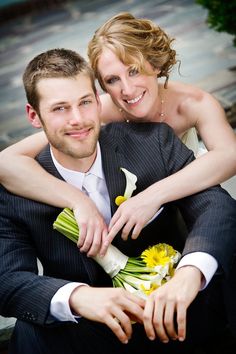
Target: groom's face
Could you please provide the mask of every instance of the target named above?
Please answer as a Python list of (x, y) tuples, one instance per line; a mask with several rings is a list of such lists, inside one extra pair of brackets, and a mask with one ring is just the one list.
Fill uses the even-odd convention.
[(34, 126), (38, 124), (42, 126), (52, 147), (56, 159), (65, 167), (72, 169), (78, 169), (78, 158), (82, 163), (85, 161), (92, 162), (96, 155), (96, 145), (100, 129), (100, 103), (98, 98), (95, 94), (89, 77), (84, 74), (80, 74), (72, 78), (51, 78), (41, 79), (37, 85), (37, 89), (39, 96), (39, 107), (40, 117), (36, 113), (35, 121), (31, 120)]

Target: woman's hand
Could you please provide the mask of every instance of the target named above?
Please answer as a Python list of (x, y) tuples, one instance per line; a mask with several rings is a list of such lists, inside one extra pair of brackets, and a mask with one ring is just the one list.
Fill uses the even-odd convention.
[(145, 225), (149, 222), (159, 209), (162, 203), (158, 203), (158, 199), (156, 195), (152, 191), (152, 187), (150, 187), (142, 192), (130, 198), (121, 204), (113, 216), (110, 223), (108, 228), (109, 232), (104, 242), (101, 250), (101, 254), (105, 254), (107, 249), (109, 245), (120, 230), (122, 229), (122, 232), (121, 236), (123, 240), (126, 240), (131, 232), (131, 239), (137, 239), (141, 231)]
[(100, 252), (102, 245), (104, 241), (107, 237), (108, 232), (108, 228), (102, 216), (98, 210), (95, 204), (89, 197), (84, 194), (82, 199), (80, 197), (80, 204), (74, 207), (73, 208), (74, 215), (78, 225), (79, 229), (79, 240), (77, 244), (81, 252), (86, 252), (88, 256), (96, 256)]

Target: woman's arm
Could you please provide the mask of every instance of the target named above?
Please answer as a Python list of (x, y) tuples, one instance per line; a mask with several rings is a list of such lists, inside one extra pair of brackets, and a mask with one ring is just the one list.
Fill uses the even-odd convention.
[[(33, 166), (39, 166), (39, 170), (43, 170), (39, 165), (34, 159), (47, 144), (48, 142), (44, 132), (40, 132), (32, 135), (10, 146), (4, 150), (0, 152), (0, 178), (1, 184), (10, 191), (15, 194), (27, 197), (34, 200), (33, 196), (31, 197), (31, 189), (33, 194), (35, 189), (34, 187), (41, 184), (37, 184), (39, 180), (37, 179), (41, 177), (34, 173)], [(25, 183), (25, 176), (29, 177), (27, 183)], [(29, 183), (29, 190), (28, 187), (28, 181)], [(30, 177), (34, 177), (33, 179)]]
[(78, 246), (82, 252), (88, 252), (89, 257), (95, 255), (99, 252), (102, 243), (102, 239), (107, 236), (107, 227), (101, 215), (92, 200), (89, 198), (77, 188), (53, 176), (44, 170), (34, 159), (41, 150), (45, 147), (48, 142), (44, 133), (40, 132), (24, 139), (0, 152), (0, 180), (4, 187), (13, 193), (31, 199), (61, 208), (67, 207), (73, 210), (79, 226), (80, 232), (80, 237)]
[(185, 101), (181, 108), (183, 112), (191, 123), (190, 127), (195, 125), (204, 143), (208, 150), (205, 154), (199, 157), (184, 168), (176, 173), (152, 185), (144, 191), (124, 202), (117, 210), (113, 216), (109, 228), (109, 232), (107, 240), (103, 247), (102, 252), (105, 252), (107, 246), (113, 239), (118, 232), (122, 229), (122, 238), (126, 240), (132, 229), (131, 237), (134, 239), (138, 237), (142, 229), (146, 224), (163, 204), (194, 194), (214, 185), (221, 183), (232, 176), (236, 174), (236, 136), (226, 119), (224, 111), (220, 105), (212, 96), (207, 93), (199, 91), (196, 99), (190, 99)]

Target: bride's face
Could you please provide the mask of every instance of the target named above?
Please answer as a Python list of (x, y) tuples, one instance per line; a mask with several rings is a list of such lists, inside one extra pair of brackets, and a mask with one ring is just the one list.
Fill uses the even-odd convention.
[(150, 75), (142, 74), (135, 69), (122, 63), (116, 55), (111, 50), (107, 48), (103, 50), (98, 62), (98, 69), (106, 91), (110, 94), (113, 101), (117, 106), (127, 113), (128, 116), (139, 120), (154, 120), (155, 114), (158, 108), (158, 87), (157, 78), (158, 70), (154, 70), (150, 64), (146, 61), (145, 64), (147, 70), (151, 73)]

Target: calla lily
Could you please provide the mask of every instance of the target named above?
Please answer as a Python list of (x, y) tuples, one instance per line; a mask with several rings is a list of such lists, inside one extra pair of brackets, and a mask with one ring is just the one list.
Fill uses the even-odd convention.
[[(167, 281), (173, 276), (175, 267), (180, 258), (180, 253), (169, 245), (161, 243), (144, 250), (140, 256), (136, 257), (129, 257), (124, 254), (118, 249), (114, 245), (110, 244), (104, 257), (94, 256), (93, 258), (104, 270), (112, 279), (113, 287), (122, 287), (144, 298)], [(53, 228), (61, 233), (72, 241), (77, 243), (79, 238), (79, 229), (72, 210), (65, 208), (59, 215), (53, 224)]]
[(125, 201), (132, 196), (133, 191), (137, 188), (136, 185), (137, 180), (137, 176), (130, 172), (126, 169), (125, 168), (121, 168), (121, 171), (125, 174), (126, 180), (126, 186), (124, 194), (124, 196), (117, 196), (115, 200), (116, 205), (118, 206), (122, 204)]

